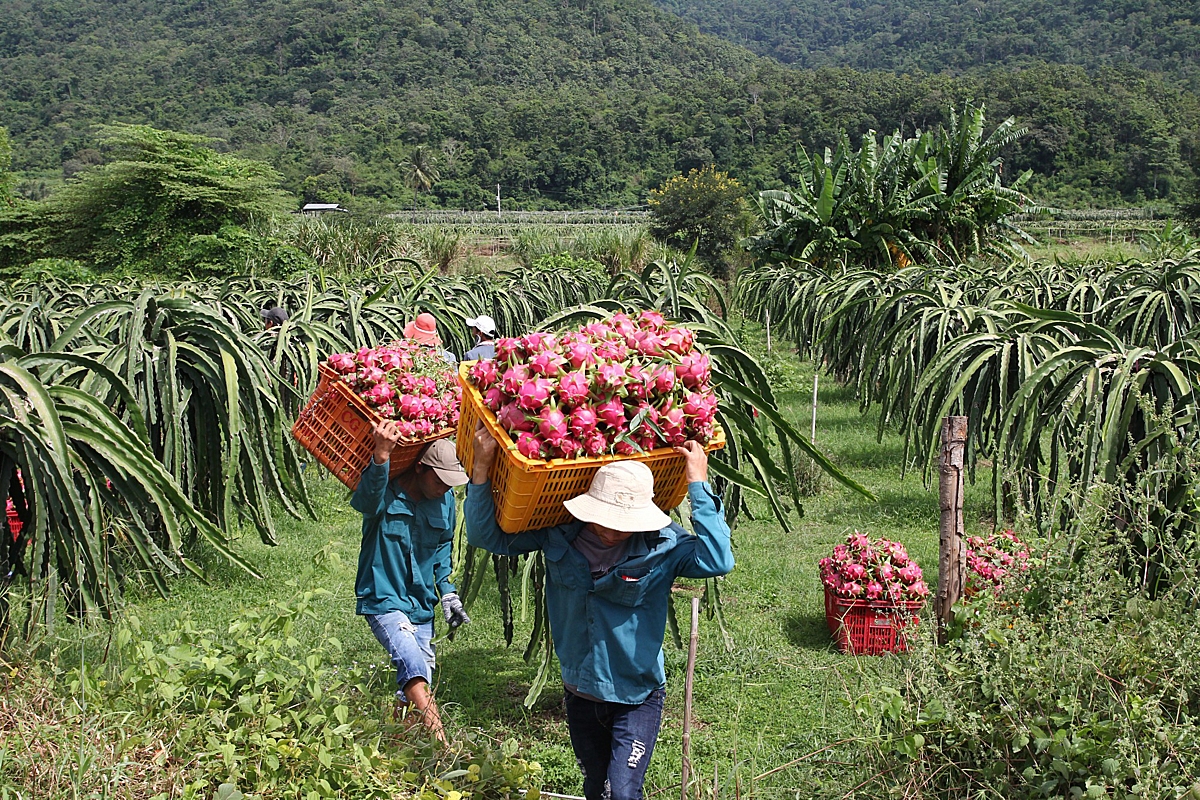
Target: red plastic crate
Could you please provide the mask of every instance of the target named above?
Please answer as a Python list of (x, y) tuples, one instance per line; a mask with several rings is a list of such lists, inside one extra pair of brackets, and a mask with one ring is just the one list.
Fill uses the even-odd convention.
[(15, 510), (9, 510), (7, 513), (7, 518), (13, 541), (16, 542), (23, 527), (23, 523)]
[(861, 655), (874, 655), (904, 651), (908, 648), (904, 629), (918, 624), (918, 613), (924, 601), (904, 601), (897, 603), (890, 601), (853, 600), (837, 596), (829, 587), (824, 586), (827, 625), (836, 645), (840, 652)]

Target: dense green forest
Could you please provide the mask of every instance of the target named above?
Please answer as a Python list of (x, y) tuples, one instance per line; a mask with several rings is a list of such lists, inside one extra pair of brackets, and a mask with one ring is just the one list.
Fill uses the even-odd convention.
[[(1021, 69), (963, 75), (790, 68), (712, 36), (642, 0), (530, 0), (516, 4), (490, 0), (156, 0), (8, 0), (0, 5), (0, 101), (12, 141), (18, 193), (35, 198), (101, 158), (95, 125), (119, 120), (214, 137), (229, 151), (267, 162), (282, 175), (284, 188), (310, 199), (339, 200), (363, 208), (369, 200), (477, 209), (494, 202), (497, 183), (508, 200), (527, 207), (613, 206), (643, 202), (648, 190), (677, 172), (712, 162), (755, 190), (790, 182), (798, 144), (810, 150), (836, 145), (840, 131), (911, 131), (943, 123), (950, 102), (983, 101), (993, 123), (1013, 114), (1031, 133), (1009, 153), (1005, 171), (1035, 170), (1028, 188), (1038, 201), (1101, 205), (1172, 198), (1191, 181), (1200, 135), (1200, 100), (1175, 80), (1131, 66), (1097, 67), (1040, 63)], [(415, 197), (404, 179), (417, 160), (432, 168), (431, 187)]]
[(1091, 69), (1113, 66), (1128, 66), (1163, 73), (1195, 89), (1200, 88), (1200, 6), (1190, 0), (1152, 0), (1143, 3), (1126, 0), (1067, 0), (1050, 4), (1036, 0), (805, 0), (654, 0), (657, 6), (697, 23), (701, 30), (721, 36), (759, 53), (800, 67), (844, 66), (859, 69), (936, 72), (1023, 66), (1039, 62), (1079, 65)]

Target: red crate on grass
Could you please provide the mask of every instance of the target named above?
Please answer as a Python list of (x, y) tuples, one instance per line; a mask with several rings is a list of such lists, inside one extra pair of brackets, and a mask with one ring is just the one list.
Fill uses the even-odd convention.
[(19, 535), (23, 528), (23, 523), (16, 511), (11, 509), (7, 511), (7, 518), (13, 541), (17, 541)]
[(840, 652), (861, 655), (875, 655), (884, 653), (901, 652), (907, 649), (905, 629), (918, 624), (918, 613), (924, 601), (904, 601), (900, 602), (857, 600), (838, 597), (829, 586), (824, 586), (826, 619), (830, 632)]
[[(335, 371), (322, 364), (319, 368), (320, 379), (316, 390), (292, 427), (292, 435), (311, 454), (352, 491), (356, 488), (362, 472), (371, 457), (373, 447), (371, 429), (382, 418), (345, 383)], [(393, 451), (389, 468), (389, 481), (414, 463), (426, 445), (435, 440), (453, 435), (455, 428), (446, 428), (421, 441), (399, 443)]]

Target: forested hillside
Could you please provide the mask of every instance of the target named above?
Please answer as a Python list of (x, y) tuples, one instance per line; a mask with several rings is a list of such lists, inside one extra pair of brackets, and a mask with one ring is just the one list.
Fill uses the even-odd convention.
[(704, 31), (717, 34), (763, 55), (802, 67), (845, 66), (862, 69), (934, 72), (1017, 66), (1039, 61), (1088, 67), (1130, 66), (1162, 73), (1200, 89), (1200, 5), (1190, 0), (1153, 0), (1144, 3), (1125, 0), (1067, 0), (1050, 4), (1039, 0), (823, 0), (653, 0), (658, 6), (695, 22)]
[(1109, 203), (1169, 197), (1192, 175), (1188, 165), (1200, 139), (1200, 109), (1195, 95), (1150, 72), (1052, 65), (966, 77), (786, 68), (696, 29), (642, 0), (223, 0), (77, 0), (6, 0), (0, 6), (0, 98), (24, 195), (45, 191), (35, 175), (69, 176), (102, 157), (95, 147), (94, 122), (126, 121), (217, 137), (230, 151), (269, 162), (283, 174), (286, 188), (313, 200), (414, 202), (404, 176), (418, 156), (433, 164), (437, 180), (416, 202), (474, 209), (493, 201), (497, 183), (509, 200), (529, 206), (594, 206), (636, 203), (668, 175), (712, 161), (757, 190), (788, 180), (795, 148), (834, 145), (839, 129), (860, 133), (934, 126), (943, 120), (949, 102), (971, 99), (986, 102), (993, 123), (1014, 113), (1033, 133), (1009, 159), (1008, 172), (1029, 167), (1039, 174), (1030, 186), (1046, 200)]

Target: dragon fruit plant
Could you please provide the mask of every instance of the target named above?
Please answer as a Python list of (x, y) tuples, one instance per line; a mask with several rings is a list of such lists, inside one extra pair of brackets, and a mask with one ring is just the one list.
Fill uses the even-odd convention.
[(1018, 538), (1012, 529), (990, 533), (987, 537), (975, 536), (966, 537), (967, 548), (966, 555), (968, 571), (966, 590), (968, 594), (973, 594), (989, 588), (996, 594), (1000, 593), (1008, 579), (1014, 574), (1028, 570), (1031, 564), (1029, 547)]
[(445, 360), (440, 350), (407, 339), (375, 348), (362, 348), (354, 353), (341, 353), (330, 356), (326, 362), (355, 392), (383, 418), (397, 421), (402, 438), (410, 441), (424, 439), (439, 431), (457, 425), (461, 398), (461, 388), (452, 369)]
[(866, 535), (856, 531), (847, 538), (846, 542), (835, 547), (832, 557), (823, 558), (819, 563), (822, 583), (838, 596), (846, 599), (895, 602), (924, 600), (930, 593), (918, 564), (910, 558), (901, 543), (883, 539), (872, 540)]
[(559, 335), (541, 332), (496, 341), (496, 358), (480, 360), (471, 367), (468, 376), (522, 455), (532, 459), (590, 457), (610, 454), (629, 455), (695, 440), (706, 444), (714, 434), (718, 400), (711, 383), (710, 357), (696, 350), (693, 330), (670, 326), (659, 312), (644, 311), (633, 318), (623, 312)]

